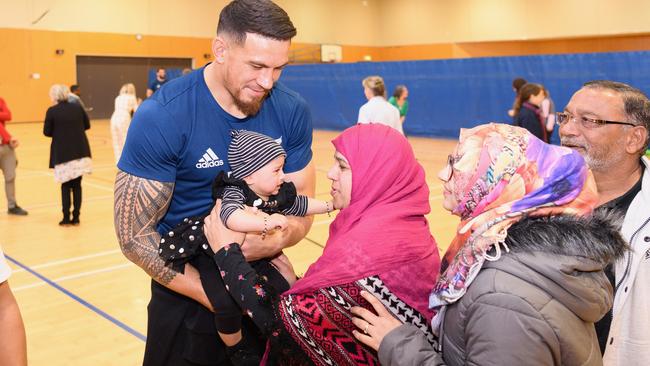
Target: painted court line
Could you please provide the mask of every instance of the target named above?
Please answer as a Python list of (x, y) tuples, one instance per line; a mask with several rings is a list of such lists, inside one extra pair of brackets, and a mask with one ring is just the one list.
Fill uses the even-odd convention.
[[(37, 204), (26, 206), (22, 206), (25, 208), (29, 210), (33, 210), (43, 208), (56, 207), (60, 207), (62, 203), (43, 203), (41, 204)], [(94, 196), (96, 197), (85, 198), (84, 196), (83, 201), (84, 203), (97, 201), (101, 201), (114, 198), (114, 195), (110, 194), (112, 195)]]
[[(68, 280), (81, 278), (101, 273), (111, 272), (116, 270), (133, 266), (133, 263), (125, 263), (117, 265), (108, 267), (96, 270), (78, 273), (73, 275), (63, 276), (52, 280), (53, 282), (58, 283)], [(22, 290), (46, 285), (46, 282), (37, 282), (31, 284), (20, 286), (13, 288), (12, 286), (12, 291), (16, 292)]]
[(83, 299), (51, 280), (18, 261), (5, 253), (7, 260), (24, 269), (28, 272), (45, 282), (49, 285), (61, 292), (97, 314), (101, 316), (142, 341), (146, 341), (146, 336), (122, 322)]
[[(53, 261), (31, 266), (33, 270), (55, 266), (57, 265), (70, 263), (98, 257), (119, 253), (122, 251), (119, 249), (115, 249), (113, 250), (105, 251), (86, 255), (68, 258), (63, 260)], [(18, 269), (11, 271), (15, 273), (24, 271), (26, 270), (22, 268), (18, 268)]]

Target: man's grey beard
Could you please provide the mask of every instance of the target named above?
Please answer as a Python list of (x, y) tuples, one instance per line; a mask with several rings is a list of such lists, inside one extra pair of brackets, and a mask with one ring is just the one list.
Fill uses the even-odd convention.
[(241, 112), (247, 116), (252, 116), (256, 115), (259, 111), (264, 101), (267, 97), (270, 91), (266, 91), (266, 93), (260, 98), (251, 102), (244, 102), (240, 100), (238, 96), (234, 98), (234, 102), (237, 107)]

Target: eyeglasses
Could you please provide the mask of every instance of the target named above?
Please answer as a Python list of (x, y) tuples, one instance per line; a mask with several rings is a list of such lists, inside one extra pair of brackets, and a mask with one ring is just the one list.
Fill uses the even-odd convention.
[(448, 158), (446, 166), (447, 170), (447, 175), (445, 179), (445, 181), (449, 181), (452, 177), (453, 175), (453, 171), (454, 159), (452, 155), (448, 155)]
[(556, 112), (556, 120), (559, 125), (564, 125), (572, 119), (577, 121), (579, 120), (582, 127), (589, 129), (596, 128), (603, 126), (607, 124), (614, 124), (623, 125), (636, 126), (637, 125), (630, 122), (607, 121), (609, 120), (594, 119), (582, 116), (578, 117), (566, 112)]

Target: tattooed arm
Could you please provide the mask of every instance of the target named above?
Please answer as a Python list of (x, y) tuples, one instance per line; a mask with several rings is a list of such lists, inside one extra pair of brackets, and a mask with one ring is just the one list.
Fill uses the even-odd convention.
[(140, 267), (154, 280), (174, 291), (189, 297), (211, 309), (208, 299), (202, 287), (197, 270), (189, 265), (186, 265), (184, 274), (179, 273), (164, 265), (164, 260), (158, 256), (158, 247), (160, 236), (155, 227), (169, 207), (175, 183), (166, 183), (137, 177), (118, 170), (114, 192), (114, 219), (115, 229), (122, 252), (125, 257)]

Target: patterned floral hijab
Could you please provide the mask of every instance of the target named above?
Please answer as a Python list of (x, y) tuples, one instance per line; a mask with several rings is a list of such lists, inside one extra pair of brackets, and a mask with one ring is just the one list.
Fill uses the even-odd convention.
[[(480, 270), (485, 260), (498, 260), (505, 240), (508, 228), (525, 216), (543, 216), (563, 214), (589, 214), (597, 204), (597, 190), (592, 174), (579, 154), (571, 149), (546, 144), (522, 128), (500, 124), (488, 124), (469, 129), (461, 129), (459, 142), (452, 158), (453, 168), (452, 189), (459, 203), (452, 212), (462, 218), (456, 234), (442, 261), (441, 274), (430, 296), (429, 306), (434, 309), (453, 303), (462, 297)], [(439, 321), (441, 316), (434, 318), (434, 330)], [(495, 249), (494, 254), (488, 254), (491, 248)]]

